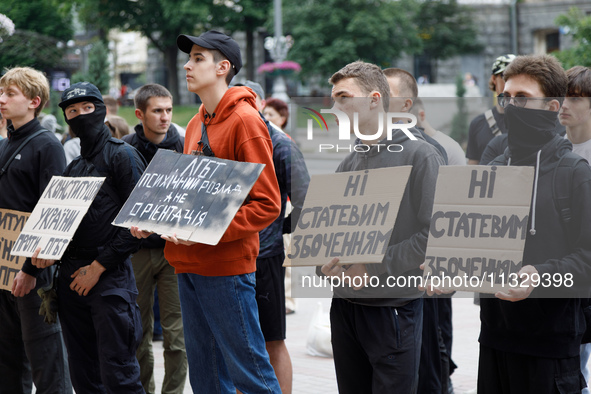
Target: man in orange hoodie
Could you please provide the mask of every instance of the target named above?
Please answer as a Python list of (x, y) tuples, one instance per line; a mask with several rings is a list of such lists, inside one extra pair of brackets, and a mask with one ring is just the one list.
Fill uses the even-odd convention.
[[(265, 168), (218, 244), (214, 246), (180, 240), (174, 234), (161, 236), (166, 239), (165, 256), (178, 274), (179, 289), (191, 386), (195, 392), (214, 393), (234, 393), (236, 389), (246, 393), (281, 393), (280, 388), (265, 348), (265, 343), (259, 324), (255, 291), (256, 258), (259, 250), (258, 232), (270, 225), (279, 216), (281, 200), (272, 159), (272, 143), (265, 124), (257, 112), (254, 93), (246, 87), (228, 88), (229, 83), (242, 66), (239, 46), (233, 39), (217, 31), (209, 31), (198, 37), (180, 35), (176, 40), (180, 50), (190, 55), (185, 67), (188, 90), (199, 95), (203, 103), (198, 113), (188, 124), (185, 137), (184, 154), (201, 154), (230, 160), (265, 164)], [(148, 234), (132, 226), (132, 233), (140, 238)]]

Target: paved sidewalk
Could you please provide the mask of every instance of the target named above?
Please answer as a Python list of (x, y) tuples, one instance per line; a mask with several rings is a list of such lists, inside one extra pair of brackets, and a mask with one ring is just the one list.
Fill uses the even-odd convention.
[[(324, 312), (329, 312), (330, 299), (307, 299), (301, 298), (297, 300), (296, 313), (287, 316), (287, 344), (292, 360), (294, 373), (293, 382), (293, 394), (300, 394), (333, 394), (338, 393), (337, 388), (332, 358), (327, 358), (310, 356), (306, 350), (306, 340), (311, 319), (317, 304), (321, 302)], [(453, 299), (453, 313), (454, 337), (452, 358), (459, 367), (452, 376), (455, 394), (475, 394), (478, 357), (479, 307), (474, 305), (471, 292), (457, 295)], [(154, 347), (157, 392), (160, 392), (164, 371), (164, 363), (162, 353), (162, 342), (155, 342)], [(184, 393), (192, 393), (188, 379)]]

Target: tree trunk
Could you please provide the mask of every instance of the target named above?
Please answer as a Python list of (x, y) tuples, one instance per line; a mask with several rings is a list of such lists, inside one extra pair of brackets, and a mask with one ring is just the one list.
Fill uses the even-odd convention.
[(166, 47), (163, 53), (164, 55), (164, 59), (167, 71), (167, 88), (171, 93), (173, 97), (173, 103), (176, 105), (180, 104), (179, 83), (177, 63), (178, 48), (175, 43), (174, 45)]
[(250, 29), (246, 29), (246, 55), (247, 77), (248, 80), (255, 81), (255, 72), (254, 49), (254, 32)]

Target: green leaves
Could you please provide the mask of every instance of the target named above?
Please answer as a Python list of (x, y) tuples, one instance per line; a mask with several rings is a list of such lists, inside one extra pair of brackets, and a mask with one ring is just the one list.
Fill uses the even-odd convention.
[(288, 58), (302, 64), (302, 76), (318, 74), (328, 76), (349, 63), (359, 59), (387, 67), (404, 53), (418, 53), (422, 47), (416, 33), (410, 16), (416, 8), (416, 2), (408, 0), (393, 1), (387, 0), (309, 0), (296, 3), (291, 2), (284, 5), (284, 29), (286, 34), (291, 34), (295, 41)]
[(419, 34), (422, 40), (425, 54), (435, 59), (445, 59), (462, 54), (478, 52), (482, 49), (482, 44), (477, 41), (478, 29), (474, 21), (472, 10), (468, 7), (458, 4), (457, 0), (426, 0), (421, 2), (414, 18)]
[(469, 8), (459, 5), (456, 0), (401, 0), (397, 1), (385, 0), (306, 0), (302, 2), (286, 2), (284, 10), (284, 31), (294, 37), (295, 43), (288, 55), (289, 59), (296, 61), (303, 66), (301, 75), (305, 77), (317, 74), (328, 76), (347, 64), (359, 59), (374, 63), (382, 67), (389, 67), (404, 54), (425, 54), (434, 59), (444, 59), (455, 55), (480, 51), (483, 47), (476, 39), (478, 31)]
[(18, 0), (1, 0), (0, 5), (0, 13), (4, 14), (14, 22), (16, 29), (14, 34), (9, 37), (3, 37), (3, 41), (0, 45), (0, 70), (17, 66), (28, 66), (46, 71), (63, 65), (64, 45), (58, 46), (59, 41), (63, 44), (73, 36), (73, 29), (71, 25), (71, 16), (51, 1), (33, 0), (26, 1)]
[(561, 15), (556, 18), (555, 23), (563, 29), (564, 33), (572, 35), (575, 45), (571, 48), (553, 53), (562, 63), (564, 68), (568, 69), (576, 65), (591, 67), (591, 16), (586, 16), (582, 11), (577, 8), (573, 7), (565, 14)]

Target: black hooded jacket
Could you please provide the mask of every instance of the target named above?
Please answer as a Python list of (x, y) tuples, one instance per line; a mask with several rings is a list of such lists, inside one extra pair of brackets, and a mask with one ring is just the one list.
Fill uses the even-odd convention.
[[(175, 126), (171, 124), (167, 132), (165, 139), (158, 144), (154, 144), (147, 139), (144, 132), (143, 126), (141, 123), (135, 126), (135, 133), (129, 134), (123, 137), (122, 140), (128, 143), (137, 149), (149, 164), (159, 148), (160, 149), (167, 149), (182, 153), (184, 145), (184, 138), (180, 136)], [(164, 248), (166, 241), (157, 234), (152, 234), (147, 238), (142, 240), (141, 247), (149, 249)]]
[[(25, 212), (32, 212), (48, 183), (54, 175), (61, 175), (66, 165), (63, 147), (51, 132), (43, 132), (28, 142), (12, 162), (5, 173), (0, 179), (0, 208), (15, 210)], [(4, 165), (8, 159), (26, 138), (42, 128), (36, 117), (15, 131), (11, 124), (8, 128), (8, 138), (3, 140), (0, 144), (0, 167)], [(37, 277), (39, 270), (30, 263), (30, 259), (26, 259), (23, 271), (28, 274)]]
[(572, 144), (557, 134), (540, 149), (539, 160), (537, 151), (519, 160), (512, 159), (510, 149), (493, 161), (490, 165), (511, 165), (534, 166), (537, 187), (533, 194), (523, 260), (523, 265), (534, 265), (541, 276), (557, 274), (564, 280), (567, 274), (572, 274), (575, 287), (538, 286), (526, 300), (514, 302), (485, 297), (481, 297), (481, 327), (480, 342), (485, 346), (507, 352), (539, 357), (558, 358), (578, 356), (582, 335), (585, 330), (585, 322), (580, 298), (567, 298), (584, 295), (574, 289), (577, 284), (589, 288), (591, 272), (591, 169), (586, 161), (579, 161), (572, 170), (572, 185), (570, 207), (572, 211), (570, 229), (567, 233), (553, 199), (553, 175), (561, 157), (566, 154), (572, 155)]
[(72, 161), (65, 170), (63, 175), (69, 177), (106, 177), (104, 183), (83, 219), (68, 248), (102, 248), (96, 260), (108, 270), (113, 269), (124, 262), (129, 256), (139, 248), (140, 240), (132, 236), (128, 229), (114, 226), (111, 224), (145, 170), (146, 162), (136, 149), (122, 141), (111, 137), (110, 131), (104, 123), (99, 127), (84, 131), (85, 135), (81, 137), (81, 155)]
[[(0, 208), (15, 210), (26, 212), (32, 212), (46, 186), (54, 175), (61, 175), (66, 165), (64, 150), (60, 143), (52, 133), (44, 132), (29, 141), (9, 166), (7, 171), (0, 179)], [(26, 138), (42, 128), (36, 117), (15, 131), (12, 125), (8, 126), (8, 137), (0, 142), (0, 167), (4, 166), (7, 160)]]

